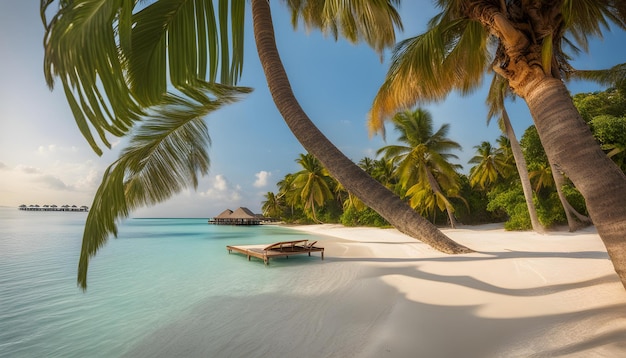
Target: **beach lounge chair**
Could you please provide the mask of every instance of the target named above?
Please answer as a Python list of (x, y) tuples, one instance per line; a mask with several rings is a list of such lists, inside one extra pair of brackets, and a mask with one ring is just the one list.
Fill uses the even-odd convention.
[(317, 240), (310, 243), (307, 240), (297, 240), (293, 241), (283, 241), (264, 246), (260, 245), (247, 245), (225, 246), (230, 254), (233, 251), (246, 255), (249, 261), (252, 256), (263, 260), (266, 265), (268, 265), (270, 258), (279, 257), (284, 257), (288, 258), (290, 255), (303, 254), (307, 253), (310, 257), (312, 252), (320, 252), (322, 260), (324, 259), (324, 248), (316, 246)]

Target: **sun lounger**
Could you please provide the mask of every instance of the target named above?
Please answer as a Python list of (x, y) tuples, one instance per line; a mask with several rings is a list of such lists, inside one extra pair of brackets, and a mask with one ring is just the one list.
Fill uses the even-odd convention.
[(297, 240), (293, 241), (287, 241), (279, 242), (264, 246), (262, 245), (248, 245), (226, 246), (229, 253), (233, 251), (246, 255), (249, 261), (252, 256), (263, 260), (266, 265), (268, 265), (270, 258), (279, 257), (286, 257), (298, 254), (307, 254), (311, 257), (311, 252), (320, 252), (322, 260), (324, 259), (324, 248), (316, 246), (317, 241), (311, 242), (309, 244), (308, 240)]

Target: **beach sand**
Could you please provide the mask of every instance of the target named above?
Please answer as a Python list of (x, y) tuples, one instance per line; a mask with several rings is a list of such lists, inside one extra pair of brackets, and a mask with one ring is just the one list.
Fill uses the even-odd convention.
[(315, 258), (305, 264), (306, 271), (281, 294), (260, 294), (248, 297), (220, 297), (198, 305), (186, 316), (156, 331), (128, 352), (130, 357), (442, 357), (626, 357), (626, 292), (617, 277), (602, 243), (593, 227), (574, 233), (557, 231), (541, 234), (530, 232), (507, 232), (499, 225), (468, 226), (442, 230), (452, 239), (475, 250), (473, 254), (445, 255), (393, 229), (354, 228), (325, 224), (292, 227), (294, 229), (325, 236), (319, 243), (326, 248), (325, 261)]

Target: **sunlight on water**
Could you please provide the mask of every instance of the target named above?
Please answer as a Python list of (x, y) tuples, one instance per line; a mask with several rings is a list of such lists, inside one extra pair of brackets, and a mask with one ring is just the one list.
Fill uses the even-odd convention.
[(279, 268), (289, 264), (277, 259), (268, 269), (260, 261), (249, 263), (240, 255), (226, 253), (225, 245), (265, 243), (313, 237), (306, 234), (275, 226), (236, 227), (208, 225), (206, 219), (130, 219), (121, 224), (118, 239), (112, 238), (91, 262), (88, 278), (89, 288), (85, 294), (76, 285), (76, 271), (86, 213), (44, 212), (25, 212), (5, 207), (0, 209), (0, 357), (119, 357), (142, 338), (168, 322), (175, 319), (191, 307), (212, 297), (243, 297), (282, 290), (279, 282), (298, 273), (297, 260), (311, 260), (307, 257), (289, 259), (291, 265), (289, 273)]

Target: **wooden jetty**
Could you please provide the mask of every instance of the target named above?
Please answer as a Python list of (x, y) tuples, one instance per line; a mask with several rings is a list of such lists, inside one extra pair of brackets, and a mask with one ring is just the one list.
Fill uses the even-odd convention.
[(249, 261), (253, 256), (262, 260), (268, 266), (270, 258), (279, 257), (286, 257), (299, 254), (307, 254), (311, 257), (311, 252), (320, 252), (322, 260), (324, 259), (324, 248), (316, 246), (317, 241), (309, 243), (308, 240), (297, 240), (293, 241), (286, 241), (274, 243), (270, 245), (248, 245), (226, 246), (229, 253), (233, 251), (246, 255)]

